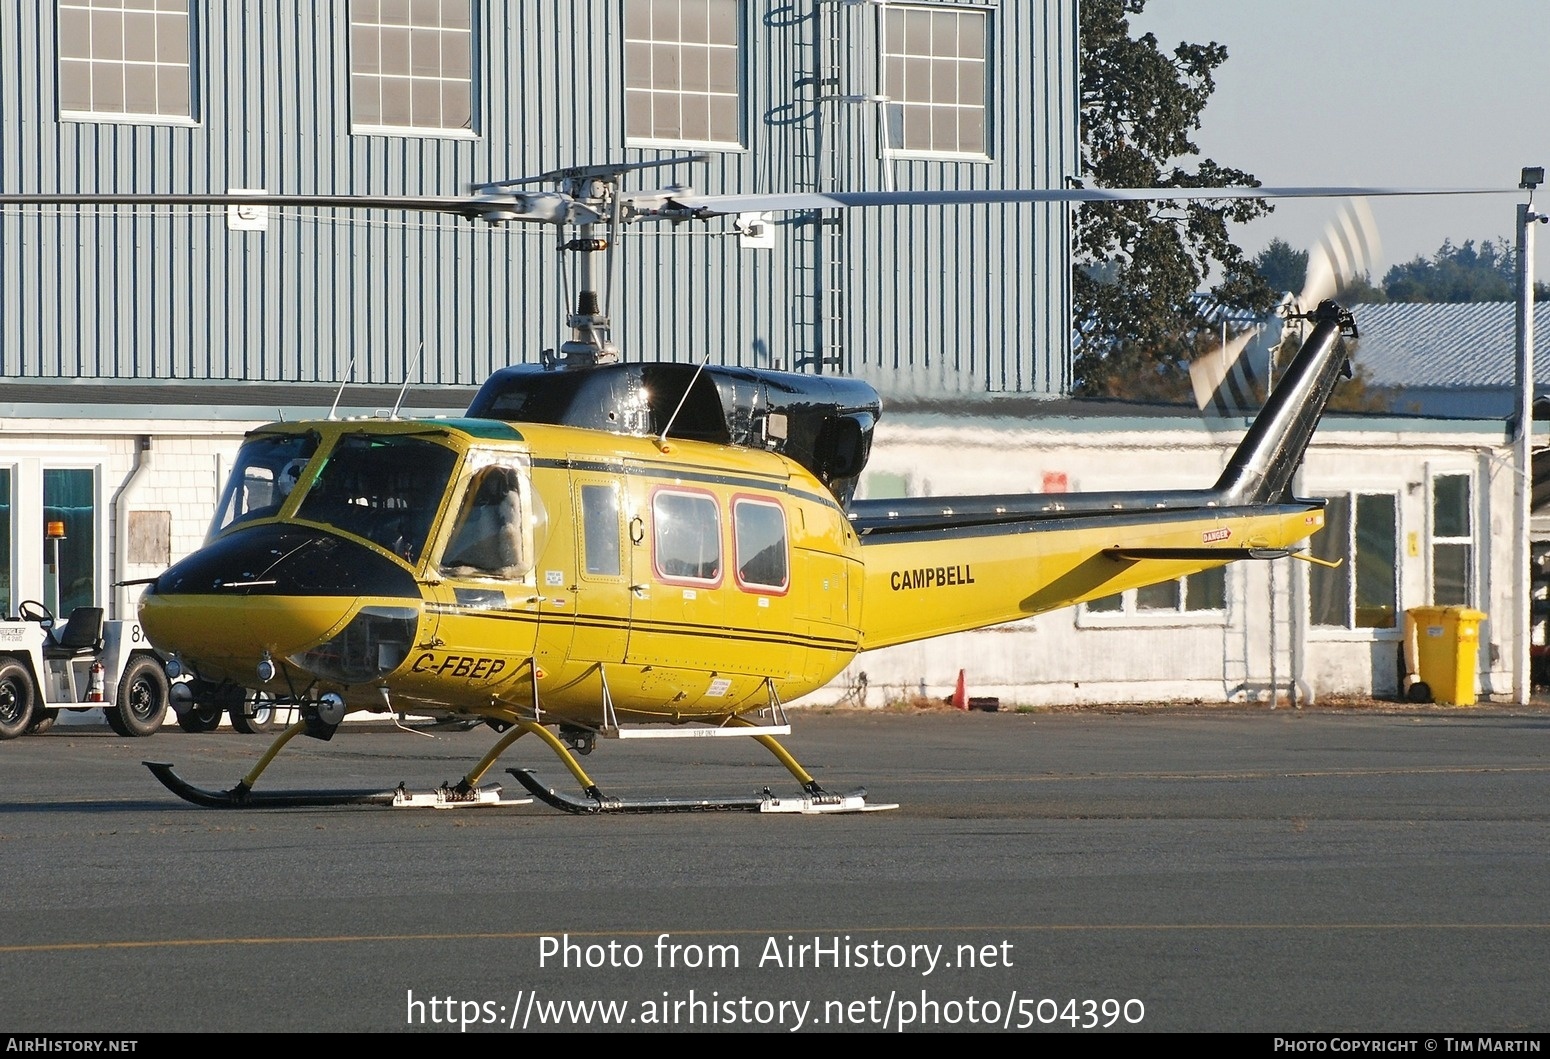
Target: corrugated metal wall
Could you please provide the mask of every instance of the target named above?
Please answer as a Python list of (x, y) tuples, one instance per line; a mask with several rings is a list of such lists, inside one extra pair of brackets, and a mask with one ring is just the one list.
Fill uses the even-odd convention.
[[(0, 370), (6, 377), (340, 381), (350, 369), (356, 382), (476, 383), (497, 366), (531, 360), (563, 339), (563, 289), (552, 230), (393, 214), (299, 212), (271, 218), (268, 232), (228, 232), (223, 210), (182, 213), (63, 211), (0, 216)], [(0, 0), (0, 187), (7, 191), (94, 190), (454, 194), (472, 184), (578, 164), (676, 153), (623, 148), (621, 6), (618, 0), (492, 0), (475, 3), (476, 138), (351, 135), (347, 4), (195, 2), (193, 58), (197, 120), (192, 126), (58, 120), (54, 5)], [(627, 358), (791, 366), (825, 353), (887, 393), (1060, 392), (1068, 385), (1067, 210), (1026, 207), (855, 212), (828, 229), (801, 215), (779, 219), (776, 250), (742, 250), (728, 226), (641, 226), (625, 234), (615, 337)], [(991, 11), (991, 162), (883, 160), (875, 103), (817, 101), (817, 96), (877, 94), (876, 15), (872, 6), (762, 0), (745, 5), (745, 152), (711, 152), (709, 164), (647, 174), (644, 181), (689, 182), (706, 192), (997, 186), (1056, 187), (1076, 163), (1077, 0), (1002, 0)], [(813, 303), (815, 240), (824, 241), (828, 302)]]

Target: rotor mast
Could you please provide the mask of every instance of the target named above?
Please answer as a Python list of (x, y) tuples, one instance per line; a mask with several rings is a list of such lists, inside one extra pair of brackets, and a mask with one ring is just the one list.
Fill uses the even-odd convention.
[[(566, 318), (572, 336), (560, 346), (556, 359), (545, 364), (574, 370), (618, 361), (619, 350), (611, 340), (611, 319), (608, 312), (614, 280), (613, 267), (619, 233), (624, 223), (638, 219), (684, 219), (659, 209), (672, 195), (693, 192), (681, 186), (633, 197), (629, 204), (619, 190), (621, 176), (633, 172), (705, 160), (702, 154), (637, 162), (573, 167), (524, 178), (481, 184), (472, 189), (481, 200), (471, 213), (491, 221), (537, 219), (559, 226), (558, 251), (579, 254), (575, 271), (577, 292), (574, 308)], [(516, 210), (509, 189), (536, 183), (558, 183), (560, 191), (546, 196), (515, 195)], [(607, 287), (601, 289), (595, 255), (606, 252), (608, 266)], [(528, 211), (529, 203), (541, 197), (548, 208), (542, 217)]]
[[(618, 236), (620, 216), (616, 174), (603, 176), (580, 176), (567, 178), (561, 183), (564, 192), (594, 208), (585, 211), (595, 218), (578, 223), (575, 236), (567, 240), (562, 229), (558, 250), (577, 254), (577, 297), (575, 309), (566, 319), (573, 335), (559, 347), (559, 353), (565, 368), (586, 368), (619, 360), (618, 347), (610, 340), (611, 321), (607, 313), (607, 299), (599, 295), (595, 255), (606, 250), (612, 260), (612, 247)], [(594, 234), (599, 222), (595, 206), (608, 208), (606, 235)], [(611, 295), (612, 275), (608, 278)]]

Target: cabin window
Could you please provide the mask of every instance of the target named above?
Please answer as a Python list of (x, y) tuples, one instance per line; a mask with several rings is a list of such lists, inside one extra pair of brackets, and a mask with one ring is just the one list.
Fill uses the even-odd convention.
[(227, 527), (239, 522), (276, 515), (299, 481), (318, 444), (318, 436), (309, 432), (304, 434), (269, 435), (250, 438), (242, 445), (217, 507), (209, 535), (210, 539)]
[(622, 569), (620, 538), (620, 507), (617, 484), (587, 484), (580, 487), (582, 515), (584, 570), (587, 575), (597, 577), (619, 577)]
[(458, 513), (440, 564), (441, 571), (448, 576), (471, 577), (521, 578), (531, 569), (531, 486), (524, 469), (504, 463), (495, 463), (478, 469), (469, 477)]
[(350, 77), (353, 132), (413, 135), (470, 132), (474, 129), (472, 0), (352, 0), (350, 7)]
[[(45, 535), (43, 543), (44, 602), (55, 615), (66, 615), (77, 606), (96, 606), (97, 550), (97, 473), (95, 469), (60, 468), (43, 470), (43, 492)], [(50, 538), (47, 531), (50, 526), (63, 530), (63, 536)]]
[(662, 490), (653, 497), (653, 511), (656, 573), (663, 579), (711, 584), (719, 583), (721, 576), (721, 536), (719, 508), (715, 499), (707, 494)]
[(945, 5), (932, 6), (889, 6), (884, 13), (883, 93), (887, 100), (886, 147), (896, 153), (988, 157), (987, 83), (990, 12)]
[(742, 144), (741, 84), (742, 80), (741, 34), (742, 0), (624, 0), (624, 59), (626, 136), (630, 143), (741, 148)]
[(1431, 596), (1433, 604), (1443, 606), (1473, 604), (1473, 548), (1471, 504), (1472, 494), (1470, 474), (1444, 474), (1432, 477), (1431, 536)]
[(778, 503), (739, 497), (733, 504), (734, 540), (737, 580), (741, 587), (757, 591), (781, 593), (788, 589), (789, 579), (786, 522), (783, 509)]
[(1226, 609), (1226, 567), (1218, 567), (1179, 578), (1115, 594), (1085, 603), (1083, 611), (1093, 614), (1145, 617), (1221, 614)]
[(419, 559), (458, 456), (449, 448), (413, 436), (373, 435), (346, 435), (338, 441), (296, 512), (298, 518), (310, 520), (373, 542), (412, 564)]
[(61, 0), (58, 6), (58, 98), (61, 117), (97, 120), (145, 120), (168, 123), (186, 123), (194, 117), (191, 66), (191, 23), (188, 0), (160, 0), (129, 3), (124, 0)]
[(1309, 571), (1309, 598), (1311, 623), (1315, 626), (1352, 629), (1394, 629), (1397, 610), (1397, 499), (1393, 494), (1375, 493), (1330, 497), (1326, 505), (1324, 529), (1311, 538), (1311, 553), (1318, 558), (1341, 563), (1336, 569), (1313, 565)]

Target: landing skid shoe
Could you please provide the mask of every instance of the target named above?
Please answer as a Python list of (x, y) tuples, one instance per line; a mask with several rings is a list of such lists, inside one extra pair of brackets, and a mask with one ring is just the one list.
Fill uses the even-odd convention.
[(428, 808), (440, 810), (462, 809), (489, 806), (520, 806), (532, 804), (533, 798), (503, 799), (501, 786), (496, 784), (465, 790), (460, 786), (446, 784), (430, 793), (411, 793), (401, 784), (395, 791), (394, 808)]
[(796, 797), (777, 797), (767, 789), (755, 796), (720, 799), (672, 798), (644, 799), (625, 799), (606, 796), (596, 786), (587, 787), (583, 797), (572, 796), (543, 785), (530, 769), (511, 768), (506, 771), (540, 801), (561, 811), (581, 815), (614, 813), (743, 812), (814, 814), (871, 812), (898, 808), (897, 804), (866, 804), (866, 790), (860, 789), (841, 795), (834, 795), (817, 788)]
[(779, 813), (813, 815), (822, 814), (841, 814), (885, 811), (899, 808), (899, 803), (886, 803), (870, 804), (866, 802), (866, 790), (862, 787), (841, 795), (826, 792), (807, 793), (795, 798), (783, 798), (772, 795), (767, 789), (759, 809), (760, 813)]

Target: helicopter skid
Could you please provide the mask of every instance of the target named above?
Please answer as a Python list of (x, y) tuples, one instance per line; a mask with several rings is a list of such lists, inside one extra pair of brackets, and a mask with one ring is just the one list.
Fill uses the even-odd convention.
[(379, 791), (354, 790), (336, 791), (255, 791), (243, 781), (227, 791), (213, 791), (196, 787), (179, 777), (170, 763), (143, 762), (172, 793), (193, 804), (205, 808), (223, 808), (228, 809), (261, 808), (327, 807), (353, 805), (394, 805), (399, 792), (395, 790)]
[(494, 806), (523, 806), (532, 804), (532, 798), (503, 799), (500, 785), (492, 785), (463, 793), (453, 786), (444, 786), (428, 793), (411, 793), (403, 785), (388, 791), (347, 790), (341, 791), (255, 791), (241, 782), (229, 790), (214, 791), (194, 786), (177, 775), (172, 765), (166, 763), (144, 762), (154, 775), (172, 792), (192, 804), (205, 808), (320, 808), (359, 805), (381, 805), (399, 808), (455, 809)]
[(506, 771), (539, 800), (556, 809), (578, 815), (617, 813), (737, 812), (816, 814), (869, 812), (898, 808), (897, 804), (867, 805), (864, 791), (859, 789), (842, 796), (819, 791), (788, 798), (776, 797), (766, 789), (759, 795), (719, 799), (682, 798), (624, 799), (607, 796), (592, 787), (583, 798), (572, 796), (543, 785), (530, 769), (511, 768)]

